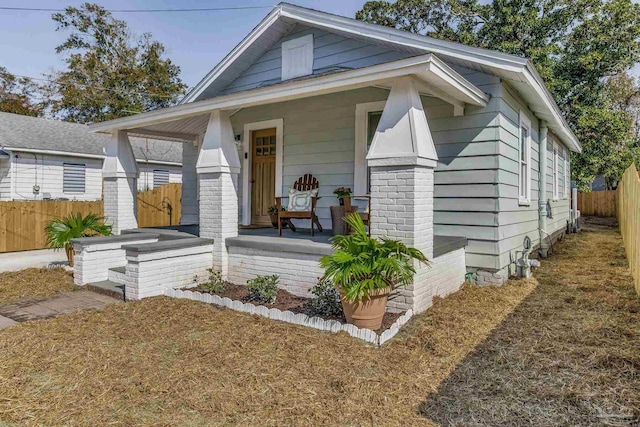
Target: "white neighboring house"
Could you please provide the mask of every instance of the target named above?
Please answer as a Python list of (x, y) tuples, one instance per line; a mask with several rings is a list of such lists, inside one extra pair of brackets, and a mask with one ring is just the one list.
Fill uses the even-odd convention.
[[(102, 198), (102, 167), (105, 156), (104, 149), (110, 139), (107, 135), (90, 133), (88, 127), (84, 125), (64, 122), (0, 112), (0, 201), (17, 200), (67, 199), (72, 200), (98, 200)], [(143, 191), (168, 183), (181, 183), (182, 146), (168, 141), (144, 138), (131, 138), (132, 148), (139, 168), (138, 191)]]

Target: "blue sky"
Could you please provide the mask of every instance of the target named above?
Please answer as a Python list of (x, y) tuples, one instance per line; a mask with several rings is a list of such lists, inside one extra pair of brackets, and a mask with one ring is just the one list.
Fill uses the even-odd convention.
[[(191, 8), (245, 6), (267, 6), (263, 9), (186, 13), (115, 13), (116, 17), (124, 19), (135, 33), (149, 32), (167, 48), (169, 57), (181, 67), (183, 80), (189, 87), (193, 86), (265, 16), (278, 1), (262, 0), (112, 0), (104, 1), (90, 0), (98, 3), (109, 9)], [(65, 66), (53, 49), (65, 39), (65, 32), (56, 32), (50, 12), (0, 11), (0, 64), (15, 74), (37, 77), (54, 69), (61, 69)], [(288, 0), (293, 3), (353, 18), (358, 11), (366, 0)], [(0, 0), (0, 6), (39, 8), (63, 8), (70, 5), (78, 5), (87, 0)], [(636, 75), (640, 74), (640, 68), (637, 64), (633, 71)]]
[[(183, 81), (191, 88), (264, 17), (278, 1), (259, 0), (110, 0), (106, 1), (94, 1), (109, 9), (190, 8), (244, 6), (269, 6), (263, 9), (192, 13), (120, 13), (115, 16), (126, 21), (135, 33), (151, 32), (154, 38), (162, 42), (168, 50), (168, 56), (181, 67)], [(0, 64), (15, 74), (37, 77), (53, 69), (62, 69), (64, 66), (54, 48), (64, 40), (65, 33), (56, 31), (49, 12), (0, 11)], [(353, 18), (363, 4), (365, 0), (296, 0), (291, 2), (297, 4)], [(80, 0), (0, 0), (0, 7), (59, 8), (85, 3)]]

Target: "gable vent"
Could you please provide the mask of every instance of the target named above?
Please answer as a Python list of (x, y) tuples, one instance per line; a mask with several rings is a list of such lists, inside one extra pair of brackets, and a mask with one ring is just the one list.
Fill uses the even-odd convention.
[(282, 81), (298, 77), (309, 75), (313, 73), (313, 33), (305, 36), (290, 40), (282, 43)]

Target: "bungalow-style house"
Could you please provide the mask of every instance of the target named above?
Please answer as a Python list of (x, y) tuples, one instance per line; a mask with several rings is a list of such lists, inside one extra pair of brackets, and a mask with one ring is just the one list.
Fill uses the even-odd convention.
[[(102, 164), (105, 157), (104, 150), (110, 139), (108, 135), (91, 133), (86, 125), (64, 122), (0, 112), (0, 201), (61, 199), (76, 200), (100, 200), (102, 196)], [(148, 138), (132, 138), (131, 142), (134, 155), (140, 171), (138, 182), (138, 191), (144, 191), (169, 182), (181, 182), (182, 148), (180, 144)]]
[[(106, 216), (120, 236), (77, 241), (76, 282), (82, 284), (106, 280), (123, 283), (128, 299), (160, 294), (165, 288), (184, 286), (206, 277), (205, 268), (212, 265), (232, 282), (241, 283), (259, 274), (279, 274), (282, 287), (304, 296), (322, 273), (317, 259), (331, 250), (328, 240), (331, 222), (330, 207), (338, 203), (332, 192), (337, 187), (351, 187), (356, 195), (367, 195), (369, 216), (372, 236), (396, 238), (423, 251), (432, 261), (430, 268), (420, 264), (412, 286), (400, 291), (389, 305), (390, 309), (422, 311), (430, 306), (432, 297), (456, 290), (467, 276), (479, 284), (504, 282), (522, 259), (525, 239), (546, 256), (552, 242), (562, 236), (570, 223), (569, 152), (582, 150), (532, 63), (524, 58), (427, 37), (288, 4), (281, 3), (190, 91), (179, 105), (89, 126), (92, 131), (111, 135), (103, 172)], [(182, 227), (179, 231), (136, 230), (135, 193), (138, 172), (129, 137), (163, 138), (183, 145)], [(274, 230), (255, 228), (263, 224), (275, 197), (287, 197), (294, 182), (309, 173), (319, 181), (316, 214), (324, 231), (313, 236), (306, 230), (286, 231), (280, 239)]]

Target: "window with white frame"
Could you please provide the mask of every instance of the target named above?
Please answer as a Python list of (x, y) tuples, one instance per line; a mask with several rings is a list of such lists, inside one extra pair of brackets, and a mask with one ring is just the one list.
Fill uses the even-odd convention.
[(559, 196), (559, 174), (558, 170), (559, 166), (559, 156), (557, 144), (554, 141), (553, 146), (553, 157), (552, 178), (553, 200), (558, 200)]
[(281, 46), (281, 59), (282, 57), (281, 77), (283, 81), (294, 78), (309, 75), (313, 73), (313, 61), (314, 57), (313, 48), (314, 43), (312, 33), (295, 39), (283, 42)]
[(529, 204), (531, 199), (531, 124), (529, 118), (521, 112), (520, 112), (519, 159), (519, 200), (520, 204)]
[(63, 193), (85, 193), (86, 181), (86, 165), (78, 163), (63, 163)]
[(564, 194), (565, 198), (569, 198), (570, 196), (570, 176), (569, 161), (570, 155), (569, 151), (565, 149), (564, 152), (564, 185), (565, 183), (564, 190)]

